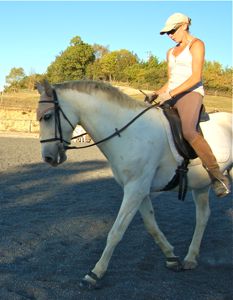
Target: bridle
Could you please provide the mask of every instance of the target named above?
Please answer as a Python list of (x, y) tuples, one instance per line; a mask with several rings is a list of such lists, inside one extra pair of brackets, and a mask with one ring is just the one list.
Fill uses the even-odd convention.
[[(61, 124), (61, 114), (73, 130), (74, 131), (75, 130), (75, 126), (73, 126), (73, 125), (65, 114), (61, 107), (60, 107), (56, 92), (53, 88), (52, 93), (53, 91), (53, 101), (45, 100), (40, 100), (39, 103), (50, 103), (54, 104), (55, 120), (55, 131), (54, 138), (40, 140), (40, 143), (45, 143), (49, 142), (58, 141), (64, 145), (64, 149), (66, 150), (88, 148), (97, 145), (106, 141), (116, 136), (121, 137), (120, 133), (126, 129), (128, 127), (137, 119), (146, 112), (152, 108), (157, 107), (158, 109), (159, 103), (156, 103), (149, 106), (142, 111), (137, 115), (123, 127), (119, 129), (115, 128), (115, 132), (114, 132), (108, 136), (101, 140), (88, 145), (78, 147), (76, 146), (66, 146), (71, 144), (71, 143), (63, 139), (62, 129)], [(88, 133), (84, 133), (82, 134), (71, 138), (71, 140), (85, 135)], [(66, 145), (63, 144), (65, 143)]]
[(54, 105), (55, 121), (55, 130), (54, 138), (40, 140), (40, 143), (44, 143), (56, 141), (59, 141), (68, 145), (71, 143), (65, 140), (64, 140), (62, 131), (61, 122), (61, 115), (63, 116), (65, 120), (66, 120), (73, 130), (75, 130), (75, 128), (72, 124), (67, 117), (59, 104), (56, 92), (53, 88), (53, 101), (47, 100), (40, 100), (39, 103), (51, 103)]

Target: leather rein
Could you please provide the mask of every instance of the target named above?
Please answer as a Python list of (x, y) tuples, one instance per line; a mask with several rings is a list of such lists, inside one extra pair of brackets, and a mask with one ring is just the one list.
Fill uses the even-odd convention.
[[(54, 138), (40, 140), (40, 143), (44, 143), (56, 141), (59, 141), (68, 145), (71, 143), (63, 139), (63, 136), (61, 124), (61, 114), (66, 121), (67, 121), (71, 128), (75, 131), (75, 128), (66, 115), (59, 104), (59, 103), (56, 92), (53, 88), (53, 101), (46, 100), (42, 100), (38, 102), (41, 103), (53, 103), (54, 105), (55, 119), (55, 131)], [(146, 112), (152, 108), (160, 106), (158, 105), (160, 104), (156, 103), (149, 106), (142, 111), (120, 129), (115, 128), (115, 132), (104, 138), (103, 139), (93, 143), (89, 145), (81, 146), (68, 146), (64, 145), (64, 150), (79, 149), (88, 148), (97, 145), (106, 141), (116, 136), (121, 137), (120, 133), (124, 131), (126, 129), (142, 115)], [(83, 133), (83, 134), (76, 136), (72, 137), (71, 140), (78, 138), (87, 134), (88, 133)]]

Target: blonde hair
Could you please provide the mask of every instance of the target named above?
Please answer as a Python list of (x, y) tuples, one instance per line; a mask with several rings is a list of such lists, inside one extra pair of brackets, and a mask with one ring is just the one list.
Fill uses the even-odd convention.
[(188, 17), (187, 30), (188, 32), (189, 30), (190, 25), (191, 27), (191, 18)]

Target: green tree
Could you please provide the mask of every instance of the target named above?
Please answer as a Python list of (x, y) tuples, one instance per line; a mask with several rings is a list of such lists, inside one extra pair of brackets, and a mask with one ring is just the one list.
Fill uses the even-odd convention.
[(58, 82), (70, 80), (77, 80), (82, 79), (86, 77), (87, 70), (87, 66), (95, 61), (94, 50), (92, 46), (83, 42), (79, 36), (77, 36), (71, 39), (70, 44), (65, 51), (61, 52), (61, 54), (57, 56), (55, 60), (47, 69), (47, 75), (48, 79), (52, 82)]
[(228, 68), (224, 69), (221, 64), (215, 61), (211, 62), (212, 61), (206, 61), (204, 65), (203, 76), (203, 80), (206, 91), (211, 94), (220, 95), (224, 95), (231, 96), (232, 94), (232, 68)]
[(94, 80), (100, 80), (105, 79), (105, 77), (102, 71), (101, 61), (102, 60), (99, 59), (95, 60), (93, 64), (89, 64), (87, 67), (86, 74), (87, 78)]
[(121, 49), (121, 50), (110, 52), (104, 55), (100, 61), (101, 68), (103, 76), (108, 80), (112, 81), (113, 80), (124, 80), (127, 79), (123, 77), (125, 69), (137, 63), (138, 62), (138, 58), (136, 55), (129, 51), (124, 49)]
[(129, 84), (132, 84), (136, 86), (134, 87), (139, 87), (143, 85), (145, 82), (145, 68), (143, 64), (141, 63), (137, 63), (127, 67), (124, 71), (124, 75), (127, 79)]
[(167, 64), (165, 61), (161, 62), (158, 61), (156, 57), (155, 59), (151, 60), (150, 59), (146, 68), (145, 79), (145, 80), (150, 88), (155, 89), (161, 88), (161, 86), (165, 84), (168, 79), (167, 74)]
[(95, 44), (91, 47), (93, 47), (96, 60), (100, 59), (106, 54), (110, 52), (109, 49), (109, 48), (110, 47), (97, 44)]
[(128, 81), (136, 87), (138, 88), (155, 89), (161, 87), (167, 80), (167, 64), (165, 61), (159, 62), (158, 58), (156, 56), (150, 55), (150, 56), (147, 61), (142, 61), (138, 63), (131, 66), (123, 71), (128, 73), (127, 74), (129, 80)]
[(33, 73), (28, 76), (25, 76), (20, 82), (21, 89), (26, 89), (31, 91), (35, 89), (35, 84), (36, 82), (40, 82), (44, 80), (47, 77), (43, 74), (39, 74)]
[(25, 76), (25, 74), (23, 68), (20, 67), (18, 68), (15, 67), (11, 69), (10, 72), (5, 78), (7, 86), (6, 89), (9, 91), (17, 92), (21, 87), (21, 85), (20, 85), (22, 80)]
[(103, 79), (104, 79), (104, 77), (101, 66), (101, 60), (103, 56), (109, 53), (109, 50), (107, 46), (103, 46), (98, 44), (95, 44), (91, 47), (93, 47), (95, 57), (95, 61), (87, 66), (86, 74), (88, 78), (96, 80)]

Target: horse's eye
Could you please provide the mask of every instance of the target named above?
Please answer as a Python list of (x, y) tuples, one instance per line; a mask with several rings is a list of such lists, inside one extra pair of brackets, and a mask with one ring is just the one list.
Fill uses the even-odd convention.
[(47, 121), (52, 117), (52, 114), (50, 113), (46, 114), (45, 114), (43, 118), (46, 122)]

